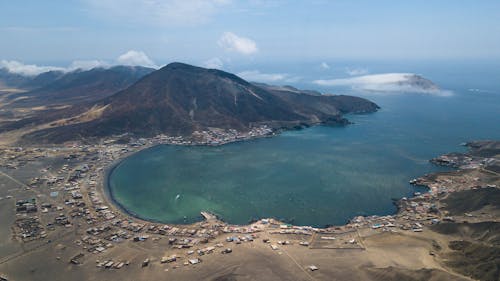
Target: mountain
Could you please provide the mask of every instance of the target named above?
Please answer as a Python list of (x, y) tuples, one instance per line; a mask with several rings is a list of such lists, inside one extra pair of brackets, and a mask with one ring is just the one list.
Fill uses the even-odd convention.
[(52, 71), (43, 73), (24, 83), (25, 87), (31, 88), (35, 87), (37, 89), (21, 94), (22, 98), (13, 103), (13, 107), (29, 107), (46, 105), (74, 104), (79, 102), (88, 101), (92, 102), (108, 96), (126, 88), (134, 83), (145, 75), (151, 73), (155, 69), (136, 66), (117, 66), (109, 68), (96, 68), (89, 70), (76, 70), (65, 74), (57, 71)]
[(30, 77), (19, 74), (9, 72), (8, 69), (4, 68), (0, 68), (0, 89), (5, 88), (17, 88), (22, 85), (30, 81), (31, 79)]
[(25, 90), (31, 90), (39, 88), (47, 85), (53, 82), (65, 74), (61, 71), (50, 71), (42, 73), (38, 75), (32, 76), (14, 73), (5, 68), (0, 68), (0, 88), (13, 88)]
[(316, 92), (302, 91), (289, 87), (276, 87), (252, 84), (232, 74), (219, 70), (202, 68), (180, 63), (172, 63), (147, 75), (128, 88), (96, 102), (82, 104), (34, 118), (29, 122), (46, 122), (64, 119), (65, 122), (54, 123), (51, 128), (40, 130), (27, 135), (26, 139), (46, 140), (50, 142), (61, 142), (83, 138), (108, 136), (115, 134), (130, 133), (140, 136), (152, 136), (162, 133), (170, 135), (189, 135), (196, 130), (203, 130), (211, 127), (244, 131), (255, 125), (266, 125), (276, 128), (290, 128), (320, 124), (346, 124), (347, 120), (341, 116), (346, 113), (374, 112), (378, 109), (377, 105), (363, 98), (338, 95), (322, 95)]
[(433, 82), (432, 81), (421, 76), (416, 74), (408, 74), (403, 77), (406, 78), (399, 81), (398, 80), (398, 85), (403, 87), (407, 87), (411, 89), (416, 89), (416, 90), (433, 92), (434, 91), (439, 91), (441, 90), (438, 85), (437, 85)]
[(25, 89), (32, 90), (44, 87), (48, 85), (49, 85), (65, 75), (65, 73), (61, 71), (48, 71), (33, 77), (21, 85), (20, 86), (20, 87)]

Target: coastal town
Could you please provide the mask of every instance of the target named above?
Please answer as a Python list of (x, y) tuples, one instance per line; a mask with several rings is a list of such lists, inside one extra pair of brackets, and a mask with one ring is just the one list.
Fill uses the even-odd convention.
[(470, 1), (351, 1), (121, 0), (32, 1), (0, 1), (0, 234), (0, 281), (500, 281), (500, 0)]
[[(266, 127), (259, 127), (245, 134), (232, 130), (224, 132), (220, 130), (197, 132), (189, 139), (178, 137), (159, 136), (150, 139), (130, 137), (128, 143), (122, 143), (123, 136), (107, 139), (96, 145), (74, 143), (63, 146), (37, 147), (5, 147), (0, 150), (1, 173), (5, 181), (3, 185), (10, 184), (10, 193), (0, 198), (0, 203), (9, 202), (15, 211), (11, 237), (19, 243), (31, 246), (26, 249), (37, 249), (43, 247), (54, 247), (61, 251), (69, 247), (62, 242), (67, 235), (74, 237), (71, 245), (77, 249), (66, 257), (56, 256), (56, 260), (68, 263), (75, 267), (91, 263), (95, 264), (96, 270), (120, 271), (130, 267), (148, 268), (154, 264), (163, 266), (165, 271), (194, 266), (211, 259), (211, 255), (231, 255), (242, 248), (242, 244), (262, 244), (271, 252), (282, 254), (287, 248), (300, 247), (311, 250), (320, 249), (366, 250), (365, 239), (381, 233), (407, 233), (412, 236), (419, 235), (433, 225), (459, 221), (498, 221), (500, 217), (482, 213), (468, 213), (461, 217), (454, 217), (442, 208), (442, 199), (454, 192), (477, 189), (498, 189), (499, 179), (497, 170), (499, 161), (498, 157), (442, 156), (432, 162), (457, 167), (459, 172), (441, 175), (427, 175), (409, 182), (413, 184), (427, 187), (430, 192), (416, 193), (414, 197), (397, 200), (398, 211), (395, 215), (379, 216), (360, 216), (354, 218), (344, 225), (325, 228), (290, 225), (271, 218), (263, 218), (249, 225), (232, 225), (222, 221), (208, 212), (200, 212), (200, 222), (189, 225), (173, 225), (144, 221), (121, 211), (106, 194), (104, 183), (107, 171), (113, 164), (134, 152), (156, 145), (218, 145), (240, 140), (272, 135), (273, 131)], [(131, 256), (123, 257), (119, 249), (152, 244), (164, 248), (164, 254), (160, 256), (147, 255), (140, 258)], [(15, 254), (1, 259), (0, 264), (8, 263), (19, 256)], [(303, 267), (309, 271), (321, 271), (321, 267), (311, 264)]]

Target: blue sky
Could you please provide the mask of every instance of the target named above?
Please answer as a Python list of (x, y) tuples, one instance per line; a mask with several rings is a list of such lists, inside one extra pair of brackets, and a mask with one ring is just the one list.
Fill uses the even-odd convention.
[[(434, 1), (388, 0), (311, 0), (307, 1), (253, 0), (248, 1), (226, 0), (91, 0), (11, 1), (1, 0), (0, 5), (0, 59), (20, 61), (26, 63), (48, 63), (66, 65), (75, 60), (114, 63), (119, 62), (145, 62), (157, 66), (173, 61), (184, 61), (200, 65), (220, 67), (238, 63), (345, 59), (408, 59), (412, 60), (455, 59), (500, 59), (500, 0), (438, 0)], [(120, 61), (119, 56), (131, 50), (136, 51)]]

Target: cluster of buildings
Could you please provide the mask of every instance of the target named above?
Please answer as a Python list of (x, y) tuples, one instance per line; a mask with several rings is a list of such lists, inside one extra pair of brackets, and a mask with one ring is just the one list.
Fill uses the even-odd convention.
[(24, 166), (30, 162), (32, 162), (38, 159), (43, 158), (47, 156), (44, 149), (38, 148), (32, 148), (12, 147), (9, 147), (0, 149), (0, 167), (11, 169), (17, 169)]
[[(238, 141), (246, 140), (259, 137), (269, 136), (274, 134), (274, 130), (266, 125), (251, 127), (249, 131), (238, 131), (234, 129), (228, 129), (212, 128), (208, 130), (199, 131), (195, 131), (189, 136), (170, 136), (162, 134), (156, 136), (152, 138), (130, 138), (128, 145), (132, 148), (134, 148), (159, 144), (184, 145), (209, 145), (216, 146)], [(119, 136), (115, 138), (111, 138), (104, 142), (105, 145), (112, 144), (123, 136)]]
[[(400, 230), (405, 231), (420, 232), (424, 231), (426, 225), (450, 222), (456, 221), (453, 217), (449, 216), (448, 212), (440, 209), (440, 200), (451, 193), (470, 189), (489, 188), (496, 187), (496, 185), (488, 184), (484, 184), (479, 177), (466, 174), (457, 173), (457, 174), (439, 177), (433, 175), (429, 175), (416, 179), (410, 181), (411, 184), (428, 187), (430, 192), (422, 193), (416, 192), (414, 197), (408, 198), (404, 197), (397, 202), (398, 211), (396, 215), (380, 216), (358, 217), (353, 218), (346, 227), (364, 228), (369, 227), (375, 231), (396, 231)], [(456, 165), (462, 169), (469, 169), (470, 165), (482, 165), (490, 158), (472, 158), (467, 155), (463, 156), (452, 154), (439, 157), (439, 161), (433, 163), (442, 163), (446, 166), (450, 165), (454, 166)]]
[[(395, 215), (381, 216), (355, 217), (347, 225), (324, 228), (288, 225), (273, 219), (263, 219), (246, 226), (229, 225), (205, 213), (206, 221), (186, 226), (179, 226), (145, 222), (128, 217), (107, 204), (102, 191), (98, 189), (103, 181), (105, 169), (129, 153), (139, 150), (143, 147), (158, 144), (197, 145), (218, 145), (234, 141), (273, 134), (272, 130), (265, 125), (244, 133), (233, 130), (215, 130), (195, 132), (191, 138), (172, 137), (161, 135), (151, 139), (132, 139), (129, 143), (123, 144), (116, 143), (116, 139), (110, 139), (100, 144), (92, 145), (71, 144), (65, 147), (55, 148), (34, 148), (30, 149), (12, 148), (0, 150), (0, 167), (15, 168), (25, 165), (29, 161), (46, 157), (58, 159), (60, 168), (56, 169), (48, 166), (40, 170), (41, 175), (31, 179), (29, 186), (33, 191), (45, 194), (46, 201), (39, 206), (36, 199), (19, 200), (14, 204), (19, 215), (15, 223), (16, 235), (24, 241), (46, 238), (49, 234), (45, 231), (55, 231), (58, 227), (67, 228), (84, 225), (85, 233), (75, 242), (83, 251), (71, 258), (70, 263), (77, 265), (82, 263), (86, 254), (99, 255), (125, 241), (140, 243), (151, 240), (168, 239), (168, 246), (176, 251), (185, 250), (185, 265), (192, 265), (200, 263), (202, 259), (194, 257), (208, 255), (218, 251), (222, 254), (229, 254), (233, 250), (220, 243), (211, 243), (223, 234), (228, 235), (225, 241), (232, 244), (251, 243), (263, 232), (272, 235), (281, 235), (285, 237), (298, 237), (300, 246), (311, 247), (309, 240), (319, 245), (340, 243), (354, 245), (346, 248), (360, 248), (358, 230), (362, 229), (374, 233), (385, 231), (403, 231), (422, 232), (427, 225), (448, 221), (453, 219), (441, 213), (437, 204), (440, 196), (454, 191), (481, 186), (478, 178), (421, 178), (413, 180), (412, 183), (430, 187), (430, 193), (418, 194), (412, 198), (404, 198), (398, 201), (399, 212)], [(448, 165), (482, 165), (488, 160), (449, 155), (441, 157), (434, 161)], [(119, 269), (130, 264), (130, 261), (108, 259), (97, 262), (97, 266), (108, 269)], [(278, 245), (283, 246), (291, 244), (290, 240), (282, 239), (272, 242), (267, 238), (262, 241), (270, 244), (271, 250), (279, 250)], [(162, 257), (159, 263), (173, 263), (183, 258), (182, 255), (176, 254)], [(143, 261), (143, 267), (148, 266), (150, 260)]]
[(25, 242), (31, 241), (37, 239), (46, 237), (46, 233), (41, 223), (39, 217), (35, 214), (38, 212), (38, 208), (36, 198), (27, 199), (17, 200), (15, 204), (17, 218), (15, 222), (14, 229), (15, 235), (20, 239)]
[(255, 127), (251, 128), (251, 130), (247, 132), (242, 132), (232, 129), (223, 130), (221, 129), (214, 129), (206, 131), (197, 131), (193, 132), (191, 139), (191, 144), (202, 145), (220, 145), (236, 141), (247, 140), (253, 138), (272, 135), (273, 134), (273, 130), (264, 124), (263, 126)]
[(19, 213), (34, 213), (38, 211), (38, 210), (35, 197), (31, 199), (27, 199), (21, 200), (16, 201), (16, 212)]
[(39, 216), (26, 216), (28, 217), (23, 217), (16, 219), (14, 229), (15, 233), (23, 242), (27, 242), (42, 238), (46, 238), (47, 234), (40, 222)]
[(467, 154), (457, 153), (450, 153), (431, 159), (430, 162), (441, 166), (445, 166), (462, 169), (475, 169), (487, 166), (500, 165), (499, 161), (495, 158), (485, 157), (472, 156)]

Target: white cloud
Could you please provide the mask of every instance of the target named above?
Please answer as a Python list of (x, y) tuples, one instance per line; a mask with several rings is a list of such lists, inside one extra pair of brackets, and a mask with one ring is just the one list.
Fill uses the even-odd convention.
[(324, 62), (323, 61), (320, 65), (321, 68), (325, 70), (328, 69), (330, 69), (330, 67), (328, 63)]
[(242, 54), (247, 55), (253, 54), (258, 52), (257, 44), (251, 39), (244, 37), (239, 36), (231, 32), (225, 32), (218, 41), (219, 46), (226, 50), (226, 51), (230, 51), (237, 52)]
[(214, 57), (204, 62), (203, 65), (205, 68), (216, 69), (222, 69), (224, 65), (223, 61), (219, 58), (218, 57)]
[(119, 56), (117, 60), (118, 64), (124, 65), (135, 66), (141, 66), (157, 68), (158, 67), (144, 52), (140, 51), (132, 50), (130, 50), (125, 53)]
[(444, 96), (448, 96), (452, 95), (452, 91), (442, 90), (435, 84), (431, 81), (413, 73), (386, 73), (384, 74), (368, 75), (349, 78), (325, 80), (317, 80), (312, 83), (323, 86), (349, 86), (354, 89), (377, 93), (387, 94), (408, 93), (417, 93)]
[(87, 70), (98, 67), (102, 67), (106, 68), (112, 65), (102, 60), (77, 60), (72, 62), (68, 67), (46, 66), (40, 66), (33, 64), (25, 64), (22, 62), (11, 60), (12, 61), (4, 60), (0, 60), (0, 68), (6, 68), (9, 72), (27, 76), (35, 76), (42, 73), (50, 71), (57, 71), (68, 72), (73, 71), (78, 69), (83, 70)]
[(345, 73), (351, 76), (355, 76), (364, 75), (368, 73), (368, 70), (363, 68), (346, 68)]
[(144, 52), (140, 51), (131, 50), (121, 55), (113, 62), (109, 62), (102, 60), (75, 60), (68, 67), (46, 66), (40, 66), (33, 64), (25, 64), (21, 62), (13, 60), (0, 60), (0, 68), (6, 68), (9, 72), (28, 76), (34, 76), (49, 71), (57, 71), (70, 72), (78, 69), (83, 70), (89, 70), (98, 67), (108, 68), (117, 65), (140, 66), (158, 68), (158, 67)]
[(66, 70), (66, 71), (70, 71), (78, 69), (87, 70), (98, 67), (108, 68), (111, 65), (105, 61), (101, 60), (75, 60), (77, 61), (73, 61), (70, 65)]
[(252, 71), (247, 71), (239, 72), (237, 75), (241, 77), (246, 80), (256, 82), (266, 82), (264, 83), (273, 82), (287, 82), (291, 83), (296, 82), (301, 79), (300, 78), (291, 76), (289, 74), (277, 73), (261, 73), (260, 71), (254, 70), (250, 70)]
[(34, 64), (25, 64), (21, 62), (12, 60), (8, 61), (9, 60), (1, 60), (0, 63), (0, 68), (4, 68), (8, 70), (9, 72), (23, 75), (28, 76), (34, 76), (39, 74), (45, 72), (53, 70), (65, 71), (65, 68), (61, 67), (49, 66), (38, 66)]
[(219, 9), (231, 3), (231, 0), (84, 0), (89, 7), (91, 12), (103, 18), (112, 20), (163, 26), (195, 25), (207, 22), (217, 13)]
[(22, 62), (11, 60), (12, 61), (4, 60), (0, 60), (0, 68), (6, 68), (9, 72), (27, 76), (35, 76), (42, 73), (50, 71), (57, 71), (68, 72), (73, 71), (78, 69), (83, 70), (87, 70), (98, 67), (102, 67), (106, 68), (112, 65), (102, 60), (77, 60), (72, 62), (68, 67), (46, 66), (40, 66), (33, 64), (25, 64)]

